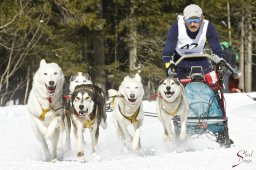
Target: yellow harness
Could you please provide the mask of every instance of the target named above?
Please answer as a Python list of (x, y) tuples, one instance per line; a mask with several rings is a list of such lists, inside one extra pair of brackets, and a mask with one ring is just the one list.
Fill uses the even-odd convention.
[(50, 108), (43, 109), (42, 107), (42, 112), (40, 116), (39, 115), (40, 120), (44, 121), (47, 111), (48, 112), (52, 109)]
[(134, 123), (133, 124), (137, 122), (137, 120), (136, 119), (139, 113), (140, 109), (140, 107), (138, 108), (132, 116), (126, 116), (121, 112), (119, 104), (118, 107), (120, 112), (123, 116), (124, 117), (129, 120), (132, 122), (130, 123)]
[(176, 116), (178, 109), (178, 108), (173, 112), (167, 112), (171, 115), (174, 116)]
[[(46, 114), (51, 110), (55, 111), (55, 112), (64, 107), (57, 108), (59, 109), (54, 109), (53, 106), (51, 106), (45, 109), (44, 108), (43, 109), (41, 105), (42, 111), (39, 117), (39, 118), (42, 122), (43, 120), (44, 122)], [(52, 102), (49, 102), (50, 105)]]
[(176, 115), (180, 106), (181, 101), (180, 103), (179, 101), (179, 104), (176, 109), (175, 111), (171, 112), (169, 112), (164, 109), (166, 112), (173, 116), (177, 116)]
[[(43, 121), (44, 121), (46, 115), (52, 108), (51, 107), (44, 109), (44, 107), (43, 109), (41, 105), (42, 110), (42, 111), (39, 117), (40, 120)], [(49, 103), (50, 106), (52, 102), (52, 100), (50, 96), (48, 99), (47, 97), (47, 99)], [(42, 105), (40, 103), (38, 104)]]
[(86, 120), (84, 126), (86, 128), (91, 128), (91, 127), (94, 123), (96, 119), (98, 110), (98, 108), (96, 105), (96, 114), (93, 120)]

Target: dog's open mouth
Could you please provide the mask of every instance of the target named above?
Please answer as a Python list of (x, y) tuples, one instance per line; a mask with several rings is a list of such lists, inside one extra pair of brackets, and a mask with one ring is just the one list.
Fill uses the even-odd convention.
[(128, 99), (129, 101), (133, 103), (137, 100), (135, 99), (131, 98), (133, 99), (129, 98)]
[(174, 94), (174, 92), (168, 91), (166, 92), (164, 92), (166, 97), (169, 98)]
[(85, 115), (88, 111), (88, 109), (84, 110), (79, 110), (79, 114), (81, 115)]
[(45, 85), (47, 89), (49, 94), (52, 95), (55, 93), (56, 86), (47, 86), (45, 83)]
[(86, 113), (86, 111), (79, 111), (80, 116), (81, 115), (85, 115)]
[(79, 112), (79, 115), (85, 119), (89, 120), (90, 119), (87, 113), (88, 111), (88, 109), (84, 110), (80, 110)]

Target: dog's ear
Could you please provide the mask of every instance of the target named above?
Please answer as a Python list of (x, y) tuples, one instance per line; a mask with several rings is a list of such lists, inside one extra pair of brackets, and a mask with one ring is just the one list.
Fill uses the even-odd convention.
[(174, 81), (179, 87), (180, 83), (180, 82), (178, 78), (175, 78)]
[(71, 75), (70, 80), (70, 82), (74, 81), (74, 77), (75, 76)]
[(87, 80), (91, 80), (91, 78), (88, 73), (82, 73), (83, 76), (86, 77)]
[(135, 80), (138, 80), (136, 81), (141, 82), (141, 77), (137, 72), (135, 75)]
[(43, 66), (47, 64), (45, 60), (43, 58), (40, 62), (40, 66)]
[(161, 85), (164, 81), (166, 79), (162, 79), (161, 81), (160, 79), (159, 85)]

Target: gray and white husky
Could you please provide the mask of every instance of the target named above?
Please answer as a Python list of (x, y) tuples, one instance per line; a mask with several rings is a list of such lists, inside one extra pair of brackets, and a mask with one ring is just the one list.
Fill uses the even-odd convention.
[(71, 124), (71, 114), (67, 108), (72, 107), (71, 104), (71, 96), (73, 93), (76, 87), (80, 85), (93, 84), (90, 76), (89, 75), (89, 74), (81, 72), (76, 72), (78, 73), (74, 74), (70, 77), (69, 86), (69, 94), (70, 95), (66, 96), (65, 105), (65, 121), (64, 119), (65, 124), (66, 140), (66, 146), (68, 151), (71, 151), (71, 142), (70, 138)]
[(78, 85), (74, 90), (71, 97), (71, 104), (68, 108), (68, 112), (70, 113), (71, 117), (72, 123), (74, 130), (73, 129), (75, 139), (77, 156), (80, 157), (84, 157), (84, 152), (83, 143), (84, 139), (83, 134), (85, 129), (89, 129), (91, 135), (92, 151), (92, 155), (98, 157), (97, 153), (97, 149), (99, 133), (99, 127), (100, 125), (105, 129), (107, 126), (106, 118), (107, 119), (106, 111), (106, 107), (105, 96), (103, 90), (97, 86), (89, 84), (85, 85)]
[(174, 138), (174, 134), (173, 130), (174, 128), (173, 123), (173, 119), (175, 116), (179, 116), (181, 121), (181, 130), (179, 136), (181, 140), (185, 138), (186, 136), (186, 127), (188, 110), (189, 108), (184, 96), (184, 88), (177, 78), (168, 77), (162, 80), (161, 79), (157, 92), (158, 93), (156, 101), (156, 109), (157, 115), (164, 129), (164, 134), (165, 138), (171, 140)]

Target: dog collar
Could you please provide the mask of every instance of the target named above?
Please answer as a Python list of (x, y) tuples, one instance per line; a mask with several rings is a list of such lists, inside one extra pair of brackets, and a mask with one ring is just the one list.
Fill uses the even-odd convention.
[(136, 119), (139, 113), (140, 109), (140, 107), (138, 108), (132, 116), (126, 116), (122, 113), (119, 104), (118, 106), (119, 110), (122, 115), (122, 116), (131, 121), (131, 123), (136, 123), (137, 120)]

